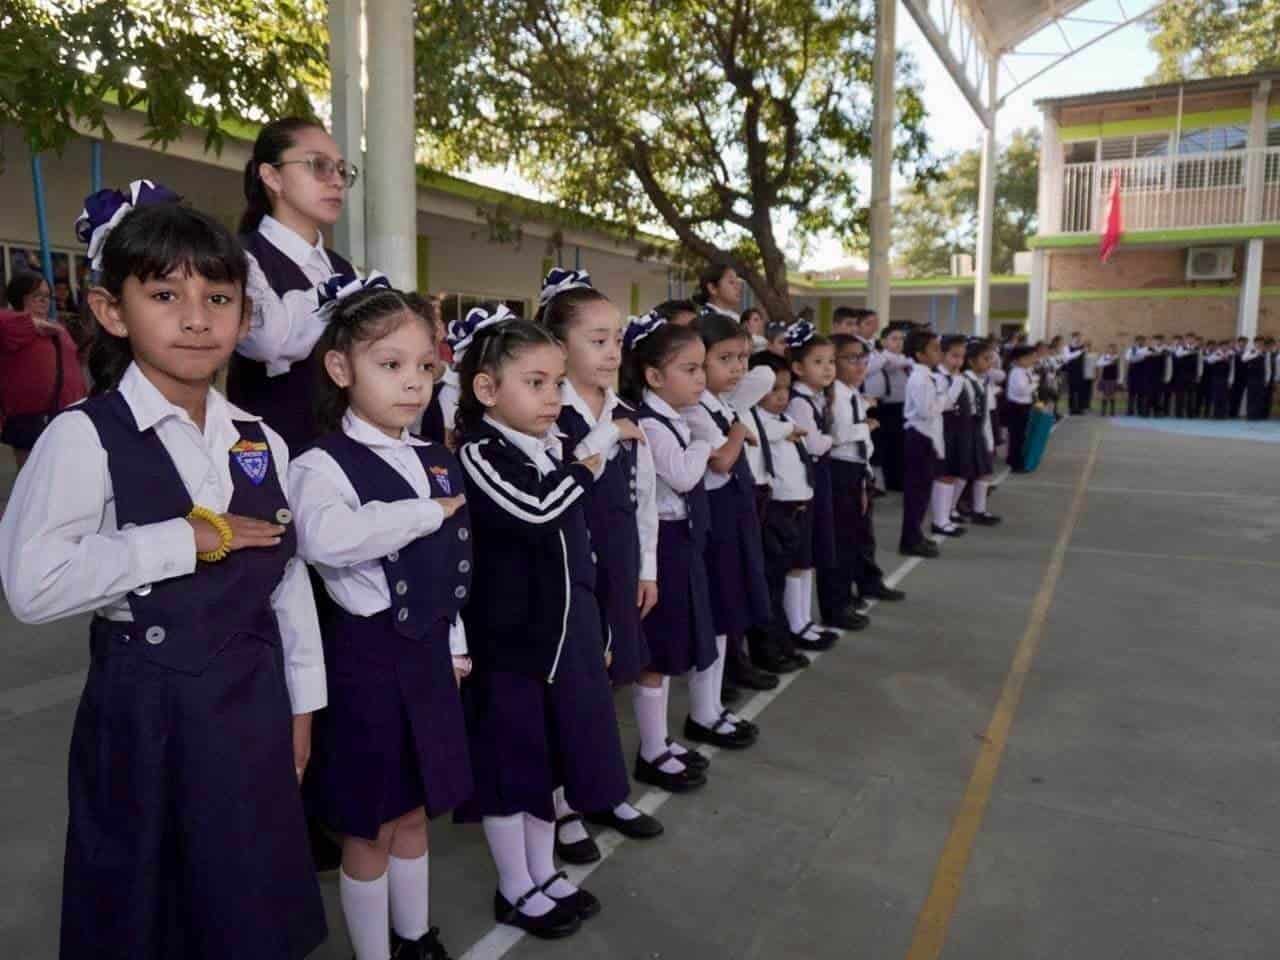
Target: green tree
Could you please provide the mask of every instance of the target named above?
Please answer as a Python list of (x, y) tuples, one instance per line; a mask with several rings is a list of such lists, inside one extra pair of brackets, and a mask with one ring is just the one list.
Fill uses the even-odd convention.
[(79, 125), (110, 135), (107, 113), (110, 104), (145, 110), (148, 136), (156, 143), (172, 142), (188, 123), (203, 128), (210, 146), (220, 146), (219, 122), (228, 117), (254, 119), (313, 111), (307, 91), (327, 84), (325, 3), (319, 0), (158, 0), (128, 3), (123, 0), (6, 0), (0, 7), (0, 122), (18, 125), (33, 150), (61, 149)]
[[(976, 149), (962, 152), (944, 164), (939, 177), (925, 186), (914, 186), (901, 193), (894, 212), (894, 259), (912, 277), (949, 274), (952, 254), (975, 254), (978, 220), (978, 190), (981, 153)], [(1015, 252), (1024, 250), (1036, 224), (1040, 134), (1035, 128), (1015, 131), (1001, 152), (997, 166), (995, 210), (993, 229), (993, 272), (1012, 273)]]
[(1259, 70), (1280, 68), (1280, 0), (1172, 0), (1157, 11), (1148, 24), (1151, 46), (1158, 56), (1158, 67), (1151, 82), (1174, 82), (1178, 80), (1244, 74)]
[[(864, 230), (866, 217), (855, 183), (856, 167), (870, 151), (870, 95), (873, 25), (866, 0), (663, 0), (419, 0), (417, 24), (419, 127), (449, 165), (509, 163), (562, 204), (636, 228), (662, 221), (697, 260), (727, 260), (747, 280), (772, 316), (790, 317), (786, 259), (775, 228), (782, 217), (795, 222), (799, 238), (830, 230), (850, 239)], [(900, 62), (896, 159), (904, 170), (925, 163), (924, 110), (909, 62)]]

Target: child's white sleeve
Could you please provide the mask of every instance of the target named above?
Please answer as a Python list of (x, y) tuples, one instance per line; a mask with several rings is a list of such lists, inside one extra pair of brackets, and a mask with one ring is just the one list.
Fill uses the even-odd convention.
[(651, 419), (645, 419), (642, 425), (653, 460), (656, 474), (673, 490), (679, 494), (687, 493), (704, 477), (712, 449), (707, 442), (695, 439), (690, 442), (686, 448), (682, 448), (671, 432), (663, 425)]
[(657, 580), (657, 550), (659, 527), (656, 494), (656, 476), (652, 454), (647, 444), (636, 444), (637, 466), (636, 490), (637, 502), (637, 522), (641, 555), (640, 580)]
[(122, 530), (103, 528), (105, 506), (111, 494), (107, 457), (92, 421), (82, 412), (70, 411), (54, 419), (42, 435), (18, 476), (0, 524), (0, 580), (13, 615), (24, 623), (43, 623), (109, 606), (139, 587), (193, 573), (196, 567), (194, 527), (182, 517)]
[(249, 269), (245, 292), (251, 302), (251, 320), (249, 333), (237, 347), (237, 353), (266, 364), (268, 375), (274, 376), (286, 373), (293, 364), (310, 356), (327, 323), (317, 314), (318, 288), (290, 291), (281, 296), (274, 291), (253, 255), (246, 253)]

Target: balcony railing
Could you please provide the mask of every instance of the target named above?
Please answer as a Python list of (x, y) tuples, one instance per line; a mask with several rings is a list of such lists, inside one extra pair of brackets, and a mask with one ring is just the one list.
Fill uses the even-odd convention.
[(1124, 231), (1225, 226), (1280, 221), (1280, 147), (1239, 149), (1233, 151), (1063, 165), (1061, 186), (1060, 233), (1098, 233), (1104, 229), (1106, 205), (1114, 178), (1119, 177)]

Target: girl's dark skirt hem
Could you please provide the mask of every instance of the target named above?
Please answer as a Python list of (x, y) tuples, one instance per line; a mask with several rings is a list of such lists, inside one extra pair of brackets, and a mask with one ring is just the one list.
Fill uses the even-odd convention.
[(668, 676), (684, 675), (692, 669), (702, 670), (714, 663), (718, 655), (708, 579), (704, 557), (705, 542), (694, 536), (688, 519), (660, 521), (658, 548), (658, 603), (642, 623), (651, 658), (649, 670)]

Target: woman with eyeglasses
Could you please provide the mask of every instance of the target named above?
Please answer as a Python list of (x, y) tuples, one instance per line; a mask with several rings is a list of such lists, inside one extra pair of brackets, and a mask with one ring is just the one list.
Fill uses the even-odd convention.
[(51, 289), (45, 279), (37, 273), (23, 272), (15, 275), (4, 290), (11, 309), (0, 311), (0, 442), (11, 447), (18, 467), (24, 464), (41, 433), (55, 414), (86, 396), (87, 390), (74, 340), (63, 326), (50, 318)]
[(241, 240), (249, 257), (250, 269), (247, 292), (254, 308), (250, 332), (231, 361), (227, 392), (232, 402), (253, 413), (268, 417), (296, 457), (309, 447), (319, 434), (314, 419), (313, 389), (319, 375), (313, 351), (325, 326), (325, 315), (317, 311), (320, 303), (332, 297), (325, 287), (336, 290), (357, 277), (349, 261), (325, 246), (323, 230), (334, 225), (342, 213), (348, 188), (356, 181), (357, 169), (342, 157), (337, 143), (316, 120), (287, 117), (268, 124), (260, 131), (244, 174), (245, 211), (240, 222)]

